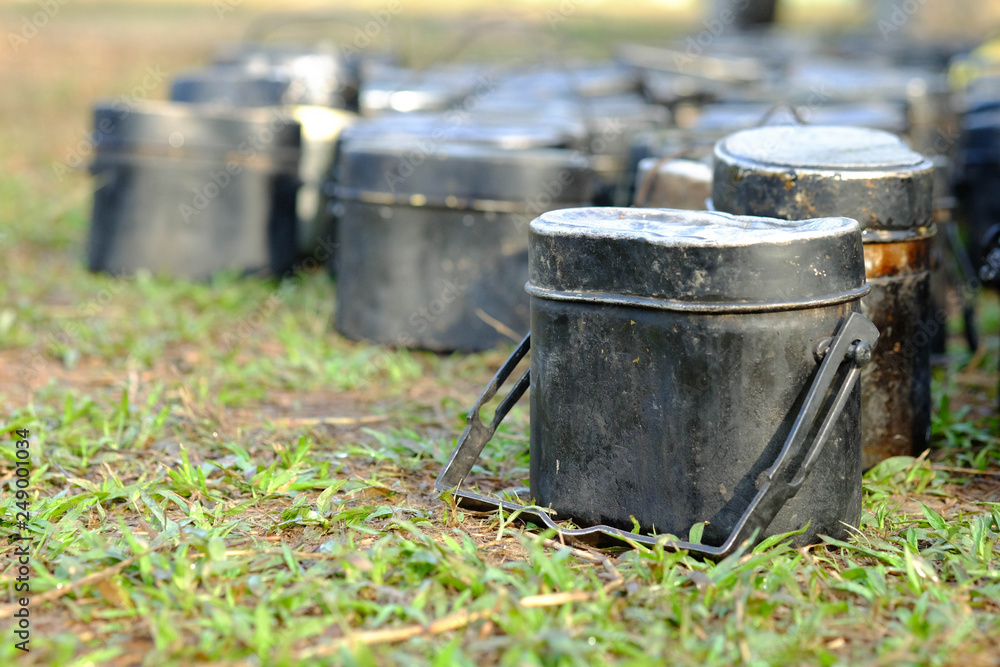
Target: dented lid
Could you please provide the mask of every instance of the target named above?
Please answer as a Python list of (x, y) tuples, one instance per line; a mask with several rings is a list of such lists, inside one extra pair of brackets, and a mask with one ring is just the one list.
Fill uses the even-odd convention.
[(702, 211), (619, 208), (582, 208), (551, 211), (538, 217), (530, 225), (528, 291), (537, 297), (576, 301), (600, 301), (681, 310), (763, 311), (813, 307), (857, 299), (867, 290), (860, 231), (857, 221), (840, 217), (793, 221)]

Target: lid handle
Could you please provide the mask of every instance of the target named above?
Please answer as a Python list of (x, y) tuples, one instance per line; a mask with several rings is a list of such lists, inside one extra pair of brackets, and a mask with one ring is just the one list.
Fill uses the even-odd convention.
[(807, 125), (808, 121), (803, 117), (796, 106), (788, 102), (779, 102), (774, 104), (765, 112), (757, 123), (755, 127), (762, 127), (767, 125), (769, 120), (781, 109), (785, 109), (789, 111), (798, 125)]

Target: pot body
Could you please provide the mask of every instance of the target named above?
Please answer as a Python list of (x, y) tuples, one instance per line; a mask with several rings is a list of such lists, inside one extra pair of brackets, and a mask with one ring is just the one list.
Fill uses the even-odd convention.
[(299, 182), (296, 173), (299, 150), (298, 122), (262, 111), (226, 112), (164, 104), (149, 104), (125, 114), (111, 106), (98, 106), (95, 112), (96, 157), (90, 168), (96, 181), (88, 253), (89, 269), (125, 275), (141, 271), (203, 281), (222, 269), (282, 276), (292, 269), (296, 251), (295, 204)]
[[(338, 85), (336, 62), (326, 54), (318, 53), (312, 57), (279, 51), (253, 50), (250, 45), (238, 45), (227, 53), (237, 64), (219, 65), (183, 73), (173, 79), (170, 99), (175, 102), (226, 107), (280, 107), (282, 112), (294, 117), (301, 125), (301, 158), (299, 166), (300, 186), (296, 200), (298, 256), (303, 259), (324, 252), (333, 242), (332, 222), (321, 192), (324, 180), (335, 158), (335, 148), (339, 133), (355, 119), (355, 114), (335, 107), (345, 106), (337, 91), (344, 92)], [(290, 66), (297, 62), (311, 63), (313, 67), (297, 73)]]
[[(537, 503), (587, 523), (602, 523), (630, 531), (632, 515), (643, 527), (684, 538), (692, 524), (705, 520), (705, 544), (721, 544), (756, 493), (758, 477), (773, 463), (787, 436), (817, 367), (813, 351), (821, 339), (833, 335), (839, 322), (856, 304), (789, 312), (730, 315), (698, 315), (603, 305), (570, 303), (534, 298), (531, 303), (531, 492)], [(781, 511), (768, 529), (769, 535), (792, 531), (811, 523), (807, 532), (795, 539), (800, 543), (814, 542), (818, 534), (845, 537), (848, 525), (857, 525), (861, 507), (860, 387), (856, 387), (814, 470), (799, 493)]]
[(222, 195), (210, 199), (196, 196), (221, 173), (226, 173), (224, 164), (188, 161), (182, 165), (172, 160), (134, 159), (115, 162), (99, 161), (92, 170), (100, 185), (94, 194), (92, 221), (88, 250), (89, 270), (130, 275), (142, 269), (158, 274), (204, 281), (222, 270), (238, 270), (246, 273), (281, 276), (291, 271), (296, 255), (296, 221), (294, 213), (298, 182), (295, 176), (246, 171), (233, 179)]
[(338, 286), (335, 326), (345, 336), (389, 345), (441, 351), (489, 349), (505, 341), (519, 340), (528, 330), (528, 298), (522, 289), (527, 279), (527, 227), (531, 216), (552, 209), (586, 202), (590, 195), (590, 164), (582, 155), (563, 149), (510, 149), (487, 145), (394, 137), (349, 140), (342, 143), (334, 192), (338, 222), (335, 258)]
[(931, 260), (934, 237), (923, 235), (909, 238), (904, 234), (881, 239), (865, 237), (866, 274), (872, 291), (861, 300), (861, 312), (874, 323), (881, 333), (879, 344), (874, 350), (872, 362), (862, 369), (862, 421), (866, 437), (863, 460), (866, 469), (891, 456), (916, 455), (928, 447), (931, 424), (930, 355), (937, 326), (931, 304)]
[(816, 215), (842, 215), (857, 219), (864, 229), (865, 263), (872, 292), (861, 301), (862, 311), (881, 332), (880, 341), (862, 375), (864, 448), (863, 463), (866, 469), (891, 456), (921, 454), (930, 442), (930, 356), (935, 322), (930, 296), (933, 239), (937, 231), (933, 222), (933, 163), (908, 148), (898, 137), (882, 131), (841, 126), (788, 126), (751, 129), (734, 134), (716, 143), (712, 201), (717, 210), (746, 215), (763, 215), (793, 220)]
[[(347, 212), (347, 203), (355, 199), (358, 191), (376, 194), (373, 201), (399, 201), (408, 207), (410, 195), (435, 197), (443, 203), (452, 200), (468, 201), (469, 196), (482, 188), (482, 181), (489, 177), (478, 164), (464, 179), (441, 173), (449, 182), (437, 185), (434, 167), (423, 164), (429, 156), (439, 152), (446, 154), (459, 144), (511, 150), (546, 148), (573, 148), (576, 129), (556, 120), (534, 116), (528, 118), (509, 116), (487, 120), (478, 115), (473, 121), (465, 112), (456, 111), (443, 114), (413, 112), (368, 118), (347, 127), (337, 136), (333, 163), (325, 173), (318, 208), (323, 217), (321, 226), (317, 225), (318, 236), (335, 241), (340, 237), (339, 221)], [(506, 185), (487, 193), (491, 199), (503, 200), (532, 190), (529, 185), (520, 184)], [(583, 200), (567, 199), (561, 195), (562, 183), (552, 183), (553, 173), (543, 176), (557, 200), (575, 204)], [(326, 265), (330, 274), (335, 277), (339, 271), (335, 253)], [(477, 216), (476, 207), (463, 203), (462, 207)], [(524, 212), (530, 215), (540, 213), (544, 208)], [(579, 179), (578, 168), (571, 168), (574, 178)], [(441, 208), (457, 209), (456, 205)]]
[[(536, 504), (556, 510), (555, 519), (633, 529), (633, 518), (645, 531), (687, 538), (691, 525), (705, 520), (703, 543), (717, 545), (725, 540), (757, 492), (762, 474), (775, 462), (818, 371), (816, 351), (850, 313), (858, 311), (865, 284), (860, 233), (855, 222), (839, 218), (830, 236), (799, 243), (794, 231), (778, 240), (753, 235), (778, 221), (705, 212), (613, 208), (580, 210), (612, 220), (619, 217), (651, 224), (605, 234), (577, 224), (573, 211), (554, 211), (533, 222), (530, 244), (531, 376), (530, 486)], [(861, 504), (861, 389), (856, 385), (834, 426), (816, 468), (767, 529), (768, 536), (810, 527), (794, 539), (800, 544), (815, 542), (819, 533), (842, 537), (859, 519)], [(722, 220), (721, 237), (711, 226)]]
[(343, 202), (339, 230), (336, 329), (349, 338), (402, 347), (443, 351), (488, 349), (528, 331), (528, 300), (522, 289), (527, 279), (527, 234), (518, 217), (505, 214)]

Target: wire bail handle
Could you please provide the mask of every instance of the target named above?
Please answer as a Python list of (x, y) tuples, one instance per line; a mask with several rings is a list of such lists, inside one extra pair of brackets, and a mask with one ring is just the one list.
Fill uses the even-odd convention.
[[(648, 545), (663, 544), (671, 549), (687, 550), (696, 555), (716, 560), (729, 556), (745, 543), (758, 544), (764, 531), (788, 500), (796, 494), (815, 465), (860, 376), (861, 368), (869, 362), (879, 334), (875, 324), (856, 311), (843, 320), (835, 336), (816, 351), (821, 358), (819, 369), (779, 454), (765, 475), (759, 489), (726, 540), (719, 546), (696, 544), (691, 542), (628, 532), (604, 524), (576, 529), (560, 528), (543, 508), (526, 506), (515, 502), (460, 489), (485, 446), (509, 411), (530, 386), (530, 369), (523, 374), (500, 404), (488, 425), (480, 417), (481, 407), (491, 401), (530, 349), (530, 333), (523, 339), (482, 392), (469, 414), (468, 423), (448, 461), (437, 478), (435, 486), (439, 491), (451, 491), (461, 505), (469, 509), (489, 511), (500, 509), (533, 517), (546, 527), (557, 531), (560, 535), (577, 538), (607, 536)], [(842, 365), (848, 368), (829, 409), (799, 466), (793, 468), (792, 463), (806, 444), (806, 438)]]

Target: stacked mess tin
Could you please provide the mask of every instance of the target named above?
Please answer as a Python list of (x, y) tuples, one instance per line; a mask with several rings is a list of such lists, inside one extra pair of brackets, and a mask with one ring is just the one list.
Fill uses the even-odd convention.
[(299, 186), (300, 124), (293, 118), (271, 109), (239, 110), (202, 109), (180, 104), (150, 103), (124, 109), (113, 103), (99, 103), (95, 108), (95, 157), (91, 167), (96, 183), (89, 246), (89, 269), (127, 275), (142, 270), (201, 281), (222, 270), (281, 275), (292, 268), (296, 252), (295, 198)]
[(391, 345), (444, 351), (485, 349), (522, 336), (528, 330), (528, 304), (522, 288), (527, 278), (527, 222), (546, 210), (588, 203), (591, 196), (591, 174), (587, 158), (563, 147), (567, 138), (558, 129), (457, 125), (429, 118), (426, 124), (414, 123), (404, 132), (379, 132), (362, 125), (343, 137), (332, 185), (338, 240), (336, 267), (338, 282), (336, 328), (347, 337)]
[[(824, 215), (844, 215), (858, 220), (863, 228), (866, 272), (873, 292), (862, 300), (862, 310), (875, 324), (883, 336), (872, 363), (866, 368), (863, 381), (864, 466), (869, 467), (892, 455), (917, 455), (927, 448), (930, 434), (930, 294), (931, 246), (935, 230), (932, 207), (933, 163), (908, 148), (897, 136), (877, 130), (832, 126), (783, 126), (741, 131), (720, 141), (715, 148), (713, 203), (717, 210), (746, 215), (762, 215), (791, 220)], [(794, 290), (793, 284), (779, 289)]]
[[(859, 300), (867, 292), (861, 235), (857, 221), (841, 218), (789, 221), (705, 212), (642, 209), (588, 208), (546, 212), (530, 224), (531, 333), (492, 381), (470, 413), (470, 424), (437, 482), (472, 506), (527, 510), (550, 528), (569, 518), (585, 528), (559, 530), (573, 537), (617, 536), (648, 543), (667, 535), (686, 537), (694, 524), (705, 521), (702, 545), (668, 539), (669, 543), (712, 557), (725, 556), (746, 539), (805, 529), (795, 540), (801, 544), (816, 541), (819, 534), (844, 536), (859, 520), (861, 501), (861, 400), (857, 368), (867, 362), (878, 334), (859, 312)], [(538, 507), (529, 509), (460, 487), (500, 419), (531, 385), (530, 495)], [(491, 425), (480, 422), (479, 409), (493, 397), (531, 346), (530, 368), (499, 407)], [(643, 534), (631, 532), (637, 521)]]
[(344, 108), (357, 105), (357, 82), (337, 51), (328, 48), (246, 43), (227, 47), (210, 66), (176, 75), (171, 84), (171, 101), (125, 105), (99, 102), (94, 109), (95, 160), (91, 167), (97, 182), (92, 221), (89, 261), (92, 270), (126, 273), (144, 270), (173, 277), (204, 280), (223, 270), (283, 276), (291, 272), (297, 259), (316, 252), (328, 223), (325, 209), (320, 206), (320, 183), (329, 167), (338, 133), (354, 116)]
[(295, 203), (298, 254), (301, 258), (313, 255), (332, 245), (331, 221), (322, 203), (321, 191), (322, 183), (334, 157), (337, 138), (342, 129), (354, 122), (358, 105), (358, 81), (348, 64), (333, 47), (245, 42), (222, 46), (211, 65), (179, 74), (172, 81), (171, 100), (220, 110), (247, 107), (271, 107), (295, 118), (301, 125), (301, 155), (298, 169), (301, 185)]

